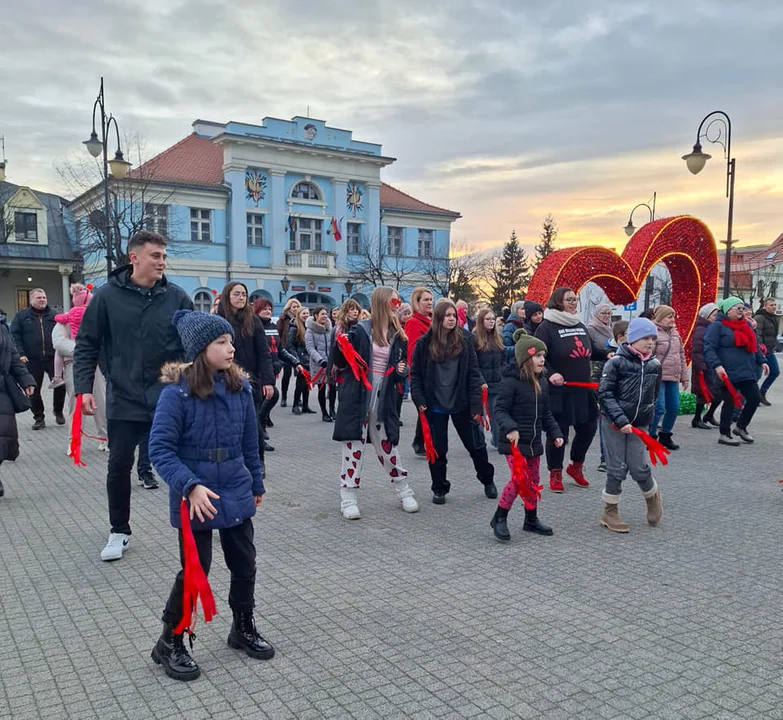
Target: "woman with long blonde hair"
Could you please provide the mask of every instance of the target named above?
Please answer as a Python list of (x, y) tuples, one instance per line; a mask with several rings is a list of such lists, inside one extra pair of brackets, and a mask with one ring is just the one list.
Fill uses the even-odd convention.
[(411, 397), (418, 410), (424, 413), (431, 430), (433, 446), (438, 456), (429, 465), (432, 483), (433, 503), (440, 505), (445, 503), (450, 484), (447, 478), (448, 426), (450, 417), (465, 448), (470, 454), (478, 479), (483, 484), (486, 497), (493, 499), (498, 495), (494, 480), (494, 467), (489, 461), (484, 435), (479, 422), (483, 412), (481, 397), (482, 380), (473, 343), (457, 321), (457, 308), (451, 300), (443, 298), (435, 306), (430, 330), (418, 341), (414, 354), (411, 375)]
[(407, 338), (399, 322), (396, 311), (401, 303), (395, 290), (387, 286), (376, 287), (371, 296), (371, 319), (361, 321), (344, 336), (338, 337), (334, 352), (334, 365), (343, 375), (333, 439), (342, 443), (341, 494), (341, 514), (346, 519), (360, 519), (360, 513), (357, 500), (365, 448), (371, 442), (383, 468), (387, 471), (405, 512), (414, 513), (420, 508), (408, 483), (408, 472), (402, 467), (397, 451), (399, 439), (399, 418), (396, 405), (397, 385), (405, 380), (408, 374), (407, 355)]
[(306, 344), (306, 323), (310, 316), (308, 308), (300, 306), (296, 312), (294, 321), (290, 325), (287, 344), (287, 351), (299, 360), (300, 365), (296, 367), (297, 372), (292, 413), (296, 415), (307, 414), (315, 414), (315, 411), (309, 408), (309, 389), (307, 381), (300, 369), (309, 367), (310, 359)]
[(486, 307), (478, 312), (473, 334), (479, 368), (484, 381), (482, 387), (487, 389), (490, 414), (492, 446), (498, 448), (498, 436), (497, 425), (494, 419), (496, 402), (502, 379), (505, 366), (514, 359), (514, 348), (505, 346), (504, 341), (496, 326), (496, 317), (492, 308)]
[[(299, 300), (295, 298), (290, 298), (286, 303), (281, 313), (277, 322), (277, 326), (280, 348), (287, 348), (288, 344), (290, 326), (301, 304)], [(281, 396), (280, 407), (287, 407), (287, 395), (291, 377), (294, 367), (287, 362), (284, 366), (281, 384)]]

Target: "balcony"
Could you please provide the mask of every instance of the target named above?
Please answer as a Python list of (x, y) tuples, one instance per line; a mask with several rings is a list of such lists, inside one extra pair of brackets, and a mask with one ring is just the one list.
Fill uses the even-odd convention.
[(326, 275), (337, 275), (336, 262), (336, 253), (324, 251), (286, 251), (285, 256), (285, 263), (288, 268), (295, 269), (299, 274)]

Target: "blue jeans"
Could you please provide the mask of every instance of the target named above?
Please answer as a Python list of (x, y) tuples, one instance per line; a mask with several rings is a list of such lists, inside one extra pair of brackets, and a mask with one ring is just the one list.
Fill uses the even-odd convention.
[(672, 432), (678, 414), (680, 403), (679, 383), (676, 381), (662, 381), (652, 423), (650, 427), (650, 434), (656, 434), (658, 430), (658, 425), (662, 417), (661, 432), (670, 433)]
[(770, 370), (769, 374), (762, 384), (760, 390), (761, 394), (765, 395), (780, 374), (779, 364), (776, 356), (774, 352), (773, 352), (766, 355), (766, 361)]

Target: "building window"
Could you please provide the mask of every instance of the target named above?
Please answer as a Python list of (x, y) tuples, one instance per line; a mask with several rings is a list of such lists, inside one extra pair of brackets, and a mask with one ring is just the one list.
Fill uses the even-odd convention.
[(291, 234), (290, 245), (290, 250), (297, 251), (322, 251), (322, 229), (323, 221), (309, 218), (298, 218), (296, 224), (296, 230)]
[(403, 227), (388, 227), (387, 232), (387, 254), (391, 256), (399, 256), (403, 254)]
[(191, 241), (208, 243), (212, 241), (211, 234), (211, 227), (210, 210), (190, 208), (190, 215)]
[(360, 254), (361, 227), (361, 223), (347, 223), (346, 242), (347, 240), (347, 254)]
[(434, 231), (432, 230), (419, 229), (418, 236), (418, 257), (432, 257), (433, 241), (433, 237)]
[(263, 215), (256, 213), (247, 213), (246, 219), (247, 237), (247, 242), (248, 246), (264, 246), (263, 235)]
[(168, 229), (168, 207), (165, 205), (159, 205), (148, 203), (145, 206), (145, 211), (144, 226), (146, 230), (158, 233), (164, 237), (167, 237)]
[(317, 188), (314, 184), (306, 181), (302, 181), (293, 186), (291, 193), (291, 199), (298, 199), (319, 201), (321, 198)]
[(16, 241), (29, 242), (38, 242), (38, 219), (36, 213), (24, 212), (14, 212), (14, 219), (15, 237)]
[(209, 313), (211, 309), (213, 301), (213, 296), (208, 291), (200, 290), (195, 295), (193, 301), (195, 310), (206, 313)]

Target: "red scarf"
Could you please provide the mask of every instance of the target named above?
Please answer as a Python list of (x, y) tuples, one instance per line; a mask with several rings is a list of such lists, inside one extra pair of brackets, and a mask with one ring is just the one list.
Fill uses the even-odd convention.
[(727, 319), (723, 319), (719, 321), (725, 326), (734, 332), (735, 343), (737, 347), (744, 347), (749, 353), (756, 353), (758, 349), (756, 336), (753, 330), (745, 319), (733, 321)]

